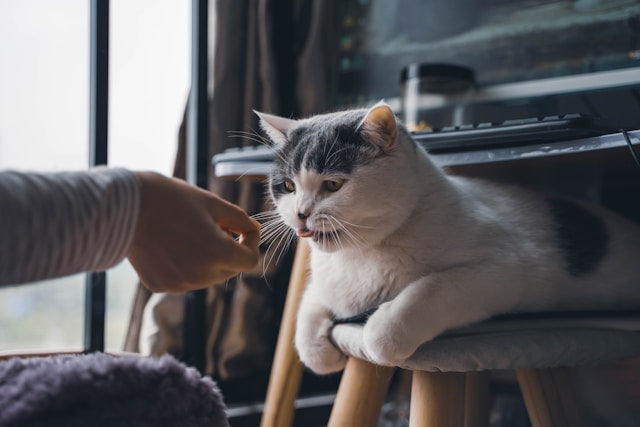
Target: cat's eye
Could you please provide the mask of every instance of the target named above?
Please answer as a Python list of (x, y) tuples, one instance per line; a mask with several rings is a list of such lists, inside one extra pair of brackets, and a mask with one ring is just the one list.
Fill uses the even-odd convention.
[(327, 191), (331, 192), (335, 192), (337, 191), (343, 186), (344, 182), (343, 180), (326, 180), (323, 182), (323, 186)]
[(288, 180), (287, 179), (284, 183), (284, 185), (285, 189), (289, 192), (294, 192), (296, 187), (295, 188), (295, 184), (292, 181)]

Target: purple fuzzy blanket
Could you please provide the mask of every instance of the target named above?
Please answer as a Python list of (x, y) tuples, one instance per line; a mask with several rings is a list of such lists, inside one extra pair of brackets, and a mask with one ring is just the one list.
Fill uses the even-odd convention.
[(228, 426), (225, 409), (219, 389), (209, 378), (203, 377), (194, 369), (187, 367), (168, 356), (155, 359), (131, 356), (112, 356), (104, 354), (68, 355), (27, 359), (14, 358), (0, 363), (0, 426), (63, 426), (67, 427), (86, 426), (178, 426), (182, 427), (199, 426)]

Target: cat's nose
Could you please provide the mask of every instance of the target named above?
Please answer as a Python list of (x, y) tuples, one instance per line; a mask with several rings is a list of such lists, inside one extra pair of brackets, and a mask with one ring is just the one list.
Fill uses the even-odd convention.
[(308, 218), (309, 216), (309, 212), (307, 211), (303, 212), (298, 212), (298, 214), (297, 215), (300, 220), (304, 220)]

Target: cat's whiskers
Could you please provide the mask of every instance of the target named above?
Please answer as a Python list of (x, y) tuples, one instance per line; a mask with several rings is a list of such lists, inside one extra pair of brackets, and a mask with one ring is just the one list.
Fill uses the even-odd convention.
[[(330, 238), (334, 243), (334, 244), (338, 245), (337, 236), (337, 231), (333, 225), (332, 224), (329, 215), (323, 214), (320, 216), (323, 220), (322, 222), (323, 232), (323, 236), (326, 240)], [(328, 233), (324, 230), (326, 230), (326, 226), (327, 225), (331, 228)], [(343, 249), (342, 246), (341, 249)]]
[[(338, 223), (338, 228), (334, 222), (338, 220), (331, 215), (327, 214), (319, 214), (319, 218), (323, 220), (322, 223), (322, 229), (323, 237), (327, 239), (331, 239), (334, 243), (334, 244), (340, 248), (340, 250), (344, 250), (345, 248), (344, 244), (341, 237), (341, 231), (345, 227)], [(326, 228), (327, 223), (331, 228), (331, 229), (327, 235)], [(358, 244), (350, 236), (350, 240), (354, 241), (354, 245), (358, 248)]]
[(265, 221), (265, 220), (269, 221), (277, 219), (281, 220), (281, 218), (279, 214), (275, 213), (268, 213), (264, 212), (266, 213), (255, 214), (257, 215), (251, 215), (251, 219), (252, 218), (258, 221)]
[(281, 221), (272, 220), (271, 222), (265, 224), (263, 229), (265, 230), (262, 234), (260, 240), (260, 244), (272, 241), (280, 234), (284, 231), (289, 228), (288, 225)]
[(342, 220), (335, 218), (336, 220), (346, 233), (356, 242), (360, 244), (365, 244), (366, 240), (357, 232), (342, 224)]
[(271, 210), (267, 211), (264, 211), (251, 215), (251, 218), (258, 220), (265, 218), (275, 218), (280, 217), (279, 213), (275, 210)]
[(288, 233), (288, 237), (286, 241), (283, 249), (278, 256), (276, 260), (276, 264), (278, 264), (282, 255), (286, 253), (289, 249), (291, 244), (295, 239), (296, 238), (296, 234), (292, 232)]
[(358, 233), (353, 230), (351, 230), (343, 224), (344, 220), (341, 220), (336, 217), (332, 215), (325, 215), (333, 225), (334, 220), (342, 233), (338, 233), (338, 230), (336, 230), (336, 234), (343, 234), (352, 242), (354, 247), (363, 255), (362, 246), (365, 242), (365, 240)]
[(264, 234), (270, 230), (274, 225), (279, 223), (283, 223), (283, 221), (278, 213), (274, 210), (275, 211), (267, 211), (258, 213), (250, 216), (251, 218), (260, 222), (261, 224), (261, 237), (264, 237)]
[(263, 145), (271, 146), (271, 142), (268, 139), (252, 129), (251, 131), (228, 131), (228, 135), (235, 137), (244, 137), (250, 139)]
[(263, 226), (267, 224), (267, 223), (271, 223), (275, 221), (282, 221), (282, 219), (278, 216), (267, 216), (257, 217), (251, 216), (251, 218), (258, 221)]
[(356, 233), (348, 229), (348, 228), (341, 224), (338, 225), (343, 228), (342, 229), (347, 237), (349, 237), (356, 246), (360, 246), (364, 241), (361, 236), (360, 236)]
[(344, 250), (344, 246), (342, 242), (340, 234), (333, 223), (330, 216), (328, 216), (329, 224), (333, 230), (334, 231), (330, 234), (335, 243), (339, 246), (341, 250)]
[(289, 248), (295, 236), (292, 229), (287, 225), (276, 210), (258, 212), (250, 217), (261, 222), (261, 235), (259, 244), (262, 245), (268, 242), (270, 243), (265, 250), (263, 260), (263, 277), (266, 277), (266, 272), (274, 259), (277, 264), (283, 255)]
[(332, 220), (336, 222), (338, 226), (339, 230), (336, 230), (336, 232), (340, 231), (344, 231), (351, 239), (354, 243), (361, 244), (365, 244), (366, 240), (357, 232), (349, 227), (348, 226), (360, 228), (370, 229), (374, 229), (376, 227), (358, 225), (337, 217), (334, 215), (324, 213), (319, 215), (319, 217), (330, 221)]
[(266, 143), (262, 141), (261, 140), (250, 135), (242, 134), (232, 134), (228, 136), (231, 138), (240, 138), (250, 140), (262, 145)]
[(263, 260), (263, 277), (266, 277), (266, 273), (274, 257), (276, 252), (281, 252), (277, 249), (279, 249), (283, 240), (287, 233), (283, 231), (279, 236), (280, 236), (276, 243), (276, 239), (273, 240), (266, 250)]
[(322, 235), (325, 236), (326, 236), (325, 225), (324, 220), (322, 223)]
[(263, 145), (275, 152), (276, 151), (274, 147), (269, 144), (268, 141), (265, 140), (260, 137), (257, 137), (251, 134), (247, 133), (238, 133), (236, 134), (229, 134), (228, 136), (231, 138), (240, 138), (255, 142), (256, 143), (260, 145)]
[(259, 244), (270, 242), (265, 251), (263, 266), (263, 277), (266, 276), (266, 272), (275, 257), (276, 264), (280, 261), (281, 257), (289, 248), (295, 236), (292, 229), (283, 221), (281, 217), (270, 212), (264, 212), (257, 216), (264, 218), (270, 218), (262, 224), (263, 230)]
[(285, 158), (273, 145), (268, 139), (262, 136), (255, 131), (250, 132), (242, 131), (228, 131), (229, 137), (234, 138), (241, 138), (249, 140), (265, 146), (269, 148), (272, 153), (278, 157), (284, 162), (286, 162)]
[(235, 276), (233, 276), (229, 278), (225, 281), (225, 286), (224, 284), (225, 290), (229, 289), (229, 286), (231, 282), (231, 280), (235, 278), (237, 282), (241, 282), (243, 280), (244, 274), (242, 271)]
[(273, 226), (281, 223), (285, 224), (279, 214), (275, 211), (268, 211), (255, 214), (250, 216), (261, 223), (261, 237), (264, 237), (264, 234), (268, 232)]
[(261, 224), (261, 232), (263, 233), (276, 224), (284, 223), (281, 218), (277, 218), (266, 219), (268, 218), (262, 219)]
[[(334, 245), (340, 248), (341, 251), (345, 248), (341, 245), (341, 243), (338, 233), (337, 235), (337, 230), (335, 228), (331, 223), (331, 222), (327, 217), (327, 221), (323, 221), (323, 239), (332, 241)], [(326, 228), (327, 222), (331, 229), (327, 234)]]
[[(280, 257), (280, 256), (284, 251), (287, 244), (283, 245), (283, 241), (286, 243), (293, 233), (293, 230), (287, 226), (281, 234), (279, 238), (275, 237), (272, 242), (269, 246), (265, 252), (265, 262), (263, 266), (263, 275), (266, 275), (266, 271), (271, 264), (277, 251), (279, 254), (276, 260), (276, 265)], [(277, 243), (275, 247), (270, 256), (267, 255), (269, 251), (273, 246), (276, 241), (277, 239)]]
[[(361, 244), (357, 238), (347, 229), (346, 228), (342, 228), (343, 233), (342, 233), (345, 237), (346, 238), (350, 240), (355, 248), (362, 254), (361, 248)], [(338, 223), (339, 228), (340, 227), (344, 227), (342, 225)]]
[[(339, 222), (342, 223), (346, 224), (353, 227), (361, 228), (372, 229), (376, 228), (377, 227), (369, 226), (365, 226), (352, 223), (347, 221), (343, 219), (339, 219)], [(336, 219), (338, 219), (337, 217)]]
[[(255, 166), (257, 167), (250, 168), (240, 175), (233, 181), (238, 182), (242, 179), (248, 175), (251, 175), (252, 172), (257, 170), (261, 171), (263, 170), (263, 166)], [(262, 171), (260, 174), (255, 174), (258, 175), (262, 175)]]

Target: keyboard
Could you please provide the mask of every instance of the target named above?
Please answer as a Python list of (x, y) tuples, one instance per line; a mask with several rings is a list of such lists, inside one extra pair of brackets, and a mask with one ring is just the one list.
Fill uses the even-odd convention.
[(579, 114), (568, 114), (568, 115), (510, 120), (497, 123), (482, 123), (425, 130), (411, 134), (424, 148), (433, 153), (475, 150), (511, 146), (516, 146), (556, 142), (602, 135), (618, 131), (615, 127), (597, 118)]

